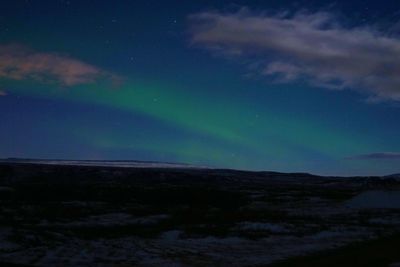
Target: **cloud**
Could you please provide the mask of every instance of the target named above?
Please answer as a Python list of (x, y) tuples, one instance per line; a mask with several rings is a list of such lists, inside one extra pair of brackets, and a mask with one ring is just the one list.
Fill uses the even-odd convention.
[(378, 153), (373, 153), (357, 155), (358, 156), (351, 157), (351, 159), (400, 159), (400, 153), (396, 152), (376, 152)]
[(356, 27), (352, 28), (341, 26), (333, 14), (326, 12), (317, 12), (313, 13), (299, 12), (292, 14), (287, 13), (275, 15), (255, 14), (243, 8), (235, 13), (206, 12), (190, 15), (192, 43), (228, 55), (243, 57), (252, 65), (256, 64), (260, 66), (257, 70), (259, 74), (277, 78), (282, 82), (305, 81), (314, 86), (336, 89), (352, 89), (366, 93), (371, 101), (378, 101), (387, 100), (400, 101), (400, 39), (394, 37), (371, 27)]
[(1, 90), (0, 91), (0, 98), (2, 96), (6, 96), (7, 94), (5, 91)]
[(99, 79), (105, 78), (114, 81), (118, 79), (118, 77), (106, 71), (94, 66), (73, 58), (55, 53), (36, 52), (24, 46), (18, 45), (0, 45), (0, 78), (19, 80), (31, 79), (43, 82), (54, 82), (64, 86), (71, 86), (81, 84), (92, 83)]

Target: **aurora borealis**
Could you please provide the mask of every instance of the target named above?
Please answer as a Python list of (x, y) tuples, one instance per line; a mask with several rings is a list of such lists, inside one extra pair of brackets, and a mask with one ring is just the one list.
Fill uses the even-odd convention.
[[(178, 162), (216, 167), (291, 172), (308, 172), (330, 175), (372, 175), (398, 172), (400, 164), (399, 120), (400, 116), (398, 79), (400, 42), (398, 24), (400, 4), (374, 1), (341, 1), (332, 6), (330, 2), (302, 1), (300, 7), (290, 1), (217, 1), (184, 1), (140, 1), (96, 2), (72, 1), (2, 1), (0, 7), (0, 157), (83, 159), (127, 159)], [(271, 42), (265, 35), (282, 42)], [(337, 27), (339, 14), (343, 24)]]

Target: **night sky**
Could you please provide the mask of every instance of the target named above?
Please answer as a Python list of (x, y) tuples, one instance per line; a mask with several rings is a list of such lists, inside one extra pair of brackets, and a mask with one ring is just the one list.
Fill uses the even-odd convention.
[(186, 163), (213, 167), (291, 172), (308, 172), (327, 175), (380, 175), (400, 172), (400, 3), (396, 1), (182, 1), (35, 1), (3, 0), (0, 4), (0, 158), (14, 157), (60, 159), (148, 160)]

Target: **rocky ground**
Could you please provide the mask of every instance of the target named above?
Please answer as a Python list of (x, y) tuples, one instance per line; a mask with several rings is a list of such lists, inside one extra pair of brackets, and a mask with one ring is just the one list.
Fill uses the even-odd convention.
[[(40, 164), (0, 163), (0, 262), (38, 266), (269, 266), (315, 266), (308, 263), (328, 251), (326, 258), (332, 263), (337, 255), (349, 253), (355, 244), (360, 244), (365, 251), (375, 246), (379, 246), (378, 256), (383, 251), (389, 252), (400, 243), (400, 183), (396, 178), (368, 177), (341, 178), (337, 177), (322, 177), (305, 174), (285, 174), (270, 172), (256, 172), (187, 168), (131, 168), (88, 166), (65, 166)], [(384, 266), (400, 262), (400, 249), (377, 262)], [(330, 265), (319, 262), (319, 266), (345, 266), (341, 265)], [(353, 262), (348, 261), (350, 266), (358, 266)]]

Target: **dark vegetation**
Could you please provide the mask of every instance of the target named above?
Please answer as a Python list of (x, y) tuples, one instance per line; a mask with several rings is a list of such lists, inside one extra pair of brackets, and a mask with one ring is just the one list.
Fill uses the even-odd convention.
[[(151, 225), (133, 225), (113, 226), (105, 231), (106, 226), (99, 227), (92, 226), (78, 227), (70, 231), (84, 238), (112, 238), (116, 236), (137, 235), (144, 237), (153, 237), (168, 229), (174, 228), (183, 229), (186, 236), (201, 236), (205, 235), (226, 236), (235, 224), (242, 221), (283, 222), (300, 223), (307, 219), (300, 216), (289, 216), (284, 210), (274, 208), (274, 204), (281, 203), (283, 197), (290, 195), (298, 203), (306, 200), (311, 197), (322, 197), (329, 201), (341, 201), (347, 199), (356, 193), (359, 188), (348, 186), (339, 190), (342, 180), (330, 179), (322, 180), (315, 176), (300, 174), (255, 173), (226, 170), (160, 169), (135, 169), (36, 165), (24, 164), (0, 165), (2, 186), (10, 188), (1, 194), (2, 210), (0, 221), (2, 225), (15, 225), (22, 224), (24, 228), (44, 220), (52, 222), (63, 222), (108, 213), (126, 213), (136, 217), (167, 214), (169, 218)], [(238, 235), (243, 235), (249, 238), (262, 238), (268, 233), (239, 232)], [(332, 182), (337, 183), (334, 191), (321, 188), (321, 183), (328, 186)], [(285, 179), (293, 180), (289, 185)], [(258, 208), (253, 202), (262, 206)], [(251, 195), (257, 193), (256, 197)]]
[(340, 248), (316, 253), (306, 256), (296, 257), (269, 265), (271, 267), (318, 267), (322, 266), (327, 267), (348, 266), (369, 267), (386, 267), (393, 263), (400, 262), (400, 233), (392, 236), (377, 239), (354, 243)]
[[(0, 226), (14, 229), (11, 239), (26, 248), (37, 246), (55, 246), (60, 239), (79, 238), (85, 240), (110, 239), (129, 236), (147, 239), (153, 239), (168, 231), (175, 230), (181, 231), (180, 238), (200, 238), (210, 236), (221, 238), (233, 236), (251, 240), (257, 240), (274, 236), (284, 235), (300, 237), (314, 234), (337, 226), (356, 227), (371, 227), (369, 220), (372, 215), (365, 211), (358, 211), (353, 214), (345, 214), (324, 215), (318, 210), (329, 206), (336, 207), (362, 191), (370, 189), (399, 189), (399, 182), (393, 179), (381, 179), (377, 177), (357, 178), (320, 177), (307, 174), (285, 174), (269, 172), (247, 172), (228, 170), (188, 169), (144, 169), (104, 167), (66, 166), (8, 163), (0, 163)], [(272, 266), (386, 266), (370, 264), (387, 262), (398, 259), (396, 255), (400, 255), (399, 235), (390, 238), (356, 244), (340, 249), (288, 260)], [(263, 229), (242, 228), (237, 226), (247, 222), (254, 223), (265, 223), (289, 226), (288, 232)], [(27, 233), (33, 234), (35, 238), (27, 238)], [(332, 263), (334, 258), (339, 264)], [(382, 230), (372, 229), (377, 233)], [(375, 248), (379, 253), (372, 253)], [(346, 265), (346, 261), (353, 264)]]

